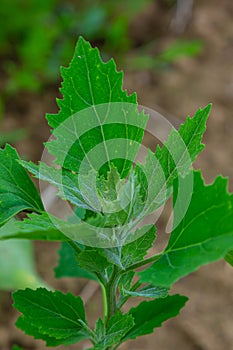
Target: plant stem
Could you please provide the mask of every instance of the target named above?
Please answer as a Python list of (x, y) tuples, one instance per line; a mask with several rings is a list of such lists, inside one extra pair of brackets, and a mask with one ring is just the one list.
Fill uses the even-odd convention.
[[(112, 274), (110, 279), (105, 287), (106, 294), (107, 310), (107, 315), (105, 318), (105, 326), (106, 328), (111, 317), (115, 314), (117, 310), (116, 295), (116, 291), (118, 282), (121, 275), (116, 266), (114, 266)], [(105, 350), (110, 350), (112, 349), (112, 345), (111, 347), (109, 347)]]
[(107, 318), (108, 310), (107, 298), (106, 289), (104, 285), (105, 284), (100, 283), (101, 288), (102, 292), (103, 306), (104, 319), (106, 319)]
[(120, 274), (116, 266), (114, 266), (114, 267), (111, 278), (105, 288), (106, 292), (107, 310), (107, 316), (105, 320), (105, 324), (107, 325), (110, 318), (115, 314), (117, 310), (116, 299), (116, 290), (117, 286), (120, 276)]

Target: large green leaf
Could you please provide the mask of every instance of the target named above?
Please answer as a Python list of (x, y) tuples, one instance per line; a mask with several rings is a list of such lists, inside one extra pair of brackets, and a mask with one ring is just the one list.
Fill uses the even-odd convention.
[(136, 103), (136, 94), (129, 96), (122, 89), (122, 85), (123, 73), (116, 71), (115, 63), (112, 58), (109, 62), (104, 63), (101, 58), (97, 48), (92, 48), (90, 44), (81, 37), (80, 37), (76, 46), (74, 56), (68, 68), (62, 68), (61, 70), (63, 81), (61, 91), (63, 95), (63, 99), (57, 101), (61, 111), (56, 115), (50, 114), (46, 115), (49, 122), (49, 125), (55, 128), (74, 113), (84, 109), (88, 108), (92, 105), (102, 104), (108, 102), (121, 102)]
[(22, 290), (13, 293), (14, 305), (23, 315), (20, 317), (21, 321), (18, 321), (17, 325), (26, 332), (32, 333), (32, 327), (35, 329), (36, 335), (41, 334), (59, 340), (59, 339), (63, 340), (71, 337), (75, 337), (79, 335), (79, 333), (84, 334), (83, 324), (86, 324), (84, 307), (81, 298), (73, 296), (72, 293), (64, 294), (59, 291), (52, 292), (42, 288), (40, 288), (34, 291), (30, 289)]
[(45, 284), (40, 278), (36, 272), (34, 261), (33, 250), (31, 243), (29, 241), (21, 240), (13, 240), (9, 241), (0, 242), (0, 290), (11, 290), (29, 287), (30, 288), (35, 289), (41, 286), (44, 286)]
[(158, 145), (154, 154), (149, 149), (145, 164), (137, 164), (136, 169), (138, 171), (141, 184), (142, 183), (146, 183), (148, 185), (141, 186), (142, 195), (145, 199), (144, 207), (139, 216), (138, 220), (151, 213), (162, 205), (163, 205), (171, 193), (173, 181), (179, 176), (183, 178), (190, 171), (191, 165), (195, 158), (202, 150), (204, 146), (201, 142), (204, 133), (206, 129), (206, 122), (210, 112), (211, 105), (209, 105), (203, 109), (199, 109), (196, 113), (193, 118), (188, 117), (185, 122), (180, 128), (178, 132), (173, 128), (167, 140), (163, 145), (161, 149)]
[(40, 212), (44, 211), (43, 205), (41, 201), (40, 197), (33, 183), (24, 168), (18, 163), (19, 157), (15, 149), (9, 145), (6, 145), (5, 148), (0, 150), (0, 225), (2, 225), (6, 222), (12, 217), (22, 211), (27, 210), (36, 212)]
[(183, 296), (177, 295), (172, 295), (165, 298), (147, 302), (145, 301), (141, 303), (135, 308), (131, 308), (128, 314), (132, 316), (134, 320), (135, 325), (126, 335), (123, 339), (122, 342), (129, 339), (135, 339), (136, 337), (148, 334), (153, 333), (154, 328), (161, 326), (163, 322), (169, 319), (178, 315), (181, 309), (185, 304), (189, 298)]
[[(172, 184), (176, 176), (176, 172), (180, 175), (185, 176), (189, 172), (190, 168), (190, 161), (193, 162), (199, 153), (203, 150), (204, 146), (201, 142), (204, 134), (206, 130), (206, 124), (211, 108), (211, 103), (202, 109), (198, 109), (194, 116), (192, 118), (188, 116), (185, 121), (180, 127), (178, 131), (172, 129), (167, 141), (164, 143), (162, 148), (157, 146), (155, 154), (161, 165), (167, 181), (168, 185)], [(188, 155), (190, 158), (189, 160)]]
[[(78, 41), (73, 59), (68, 68), (61, 68), (63, 80), (61, 91), (63, 99), (57, 101), (61, 111), (56, 115), (47, 115), (49, 125), (55, 129), (54, 133), (56, 140), (50, 141), (47, 145), (49, 152), (56, 157), (56, 163), (69, 170), (78, 172), (80, 165), (86, 154), (90, 152), (95, 146), (99, 146), (98, 157), (94, 155), (90, 163), (95, 167), (95, 161), (105, 159), (108, 164), (107, 170), (110, 166), (110, 160), (114, 158), (113, 162), (122, 176), (125, 177), (127, 174), (141, 142), (145, 126), (148, 118), (142, 113), (138, 114), (135, 94), (128, 96), (126, 92), (122, 90), (122, 84), (123, 72), (116, 72), (116, 67), (114, 61), (103, 62), (97, 48), (91, 48), (90, 44), (80, 37)], [(132, 160), (127, 160), (128, 151), (131, 155)], [(119, 139), (124, 143), (120, 145)], [(112, 143), (113, 139), (118, 140)]]
[[(194, 172), (194, 186), (192, 198), (188, 209), (182, 220), (172, 233), (168, 245), (157, 261), (148, 269), (140, 273), (140, 278), (142, 282), (148, 282), (157, 285), (168, 287), (182, 277), (196, 270), (202, 265), (215, 261), (224, 257), (229, 250), (233, 248), (233, 194), (229, 194), (226, 189), (227, 185), (227, 180), (218, 175), (213, 184), (207, 186), (205, 185), (200, 172)], [(181, 214), (175, 211), (174, 216)], [(176, 183), (176, 191), (178, 185)]]

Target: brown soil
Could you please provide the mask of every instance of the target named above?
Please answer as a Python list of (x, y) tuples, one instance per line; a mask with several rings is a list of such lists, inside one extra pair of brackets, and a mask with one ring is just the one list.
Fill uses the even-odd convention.
[[(192, 18), (185, 33), (185, 38), (202, 39), (205, 46), (202, 54), (194, 58), (182, 59), (167, 70), (131, 72), (125, 74), (125, 87), (130, 91), (137, 91), (140, 104), (150, 107), (156, 110), (157, 106), (164, 111), (163, 115), (171, 115), (180, 120), (184, 120), (185, 116), (194, 113), (197, 108), (213, 101), (213, 107), (205, 139), (206, 147), (194, 165), (202, 170), (208, 183), (219, 173), (230, 177), (230, 186), (232, 191), (233, 167), (232, 163), (233, 155), (233, 119), (232, 115), (233, 99), (233, 28), (232, 24), (233, 12), (233, 4), (231, 0), (224, 0), (220, 2), (216, 0), (201, 1), (196, 0)], [(223, 260), (203, 268), (178, 282), (174, 287), (172, 292), (187, 295), (190, 300), (180, 316), (167, 322), (163, 327), (156, 330), (154, 334), (123, 345), (121, 349), (146, 349), (150, 350), (155, 349), (166, 350), (171, 349), (194, 350), (233, 350), (233, 307), (233, 277), (231, 268)], [(42, 142), (49, 138), (49, 130), (44, 119), (45, 112), (56, 112), (56, 107), (54, 101), (57, 94), (57, 89), (50, 89), (39, 96), (22, 95), (10, 101), (7, 107), (4, 122), (5, 129), (25, 127), (30, 131), (28, 139), (16, 145), (19, 152), (37, 161), (43, 149)], [(27, 349), (45, 349), (44, 342), (36, 342), (30, 337), (26, 336), (13, 325), (17, 316), (15, 311), (11, 308), (11, 298), (9, 294), (0, 292), (0, 350), (10, 350), (13, 344), (18, 344)], [(56, 265), (56, 254), (57, 244), (38, 243), (35, 247), (39, 273), (51, 284), (65, 291), (70, 290), (77, 294), (82, 293), (86, 282), (67, 279), (56, 281), (53, 276), (52, 267)], [(158, 17), (161, 29), (161, 15), (155, 9), (144, 14), (140, 21), (138, 33), (134, 30), (139, 42), (153, 30), (155, 34), (159, 33), (162, 39), (162, 44), (166, 46), (174, 37), (169, 28), (158, 31), (155, 23)], [(98, 289), (88, 303), (88, 316), (92, 323), (100, 313), (101, 295)], [(71, 346), (67, 349), (84, 349), (89, 346), (85, 342), (78, 346)], [(86, 290), (90, 291), (96, 287), (91, 283)], [(160, 227), (161, 234), (165, 223), (161, 220)], [(168, 23), (167, 15), (164, 15), (164, 24)]]

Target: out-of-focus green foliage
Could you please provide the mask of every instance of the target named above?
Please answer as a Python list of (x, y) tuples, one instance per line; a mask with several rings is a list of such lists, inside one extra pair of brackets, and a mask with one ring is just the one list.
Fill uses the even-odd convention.
[(198, 55), (202, 51), (203, 47), (203, 43), (199, 40), (175, 40), (171, 45), (160, 54), (154, 56), (144, 52), (144, 48), (132, 56), (127, 58), (128, 68), (137, 70), (141, 69), (160, 69), (168, 66), (174, 63), (183, 57), (190, 57)]
[(74, 48), (74, 42), (79, 34), (81, 34), (91, 41), (99, 41), (103, 44), (104, 50), (110, 53), (114, 51), (123, 52), (130, 47), (130, 40), (128, 34), (128, 29), (129, 21), (145, 7), (152, 0), (142, 0), (136, 1), (130, 0), (126, 2), (122, 0), (117, 1), (107, 0), (100, 1), (96, 0), (92, 1), (88, 0), (62, 2), (58, 0), (36, 1), (38, 0), (2, 0), (0, 8), (1, 31), (0, 32), (0, 46), (1, 56), (3, 60), (3, 68), (8, 77), (6, 88), (6, 93), (14, 93), (20, 90), (38, 91), (44, 83), (54, 81), (58, 75), (58, 70), (61, 63), (66, 64)]
[(3, 133), (4, 132), (0, 132), (0, 147), (4, 145), (4, 144), (8, 142), (8, 143), (12, 143), (18, 141), (19, 141), (25, 138), (26, 134), (27, 134), (25, 129), (16, 129), (11, 131)]
[(18, 89), (34, 91), (39, 89), (41, 84), (41, 80), (51, 80), (57, 73), (57, 67), (60, 61), (64, 59), (63, 54), (68, 54), (70, 43), (64, 44), (64, 35), (68, 30), (70, 25), (69, 23), (68, 8), (63, 10), (59, 9), (57, 0), (40, 1), (32, 0), (14, 0), (10, 2), (6, 0), (2, 0), (0, 10), (1, 23), (3, 24), (0, 35), (0, 47), (2, 55), (5, 59), (4, 68), (8, 74), (9, 78), (7, 85), (7, 92), (16, 92)]
[[(77, 36), (81, 35), (90, 41), (101, 45), (103, 56), (107, 59), (113, 55), (121, 59), (122, 64), (132, 69), (159, 69), (165, 67), (177, 60), (182, 56), (193, 56), (199, 53), (201, 49), (201, 43), (196, 41), (176, 41), (162, 53), (155, 56), (147, 52), (146, 47), (134, 50), (133, 55), (124, 55), (135, 46), (129, 34), (129, 28), (131, 21), (151, 4), (154, 0), (117, 0), (69, 0), (65, 2), (58, 0), (48, 0), (44, 1), (30, 0), (1, 0), (0, 12), (1, 29), (0, 34), (0, 54), (4, 76), (4, 95), (14, 94), (20, 91), (27, 91), (38, 92), (47, 83), (54, 83), (59, 75), (59, 65), (68, 65), (68, 59), (72, 54)], [(174, 6), (177, 1), (163, 0), (167, 7)], [(2, 100), (4, 106), (4, 96)]]
[[(38, 275), (35, 268), (33, 251), (31, 242), (24, 240), (13, 240), (11, 241), (5, 241), (0, 243), (0, 290), (12, 290), (16, 289), (29, 287), (35, 289), (41, 286), (45, 286), (45, 282), (42, 281)], [(0, 230), (4, 230), (4, 226), (0, 229)]]

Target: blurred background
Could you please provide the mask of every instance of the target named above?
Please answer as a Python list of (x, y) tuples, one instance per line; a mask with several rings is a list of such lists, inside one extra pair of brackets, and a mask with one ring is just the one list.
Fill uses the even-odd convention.
[[(212, 182), (218, 173), (229, 176), (230, 187), (233, 191), (233, 107), (233, 4), (232, 0), (128, 0), (92, 0), (72, 0), (68, 1), (50, 0), (1, 0), (0, 13), (1, 26), (0, 37), (0, 90), (0, 142), (2, 147), (6, 141), (13, 144), (24, 158), (39, 161), (43, 148), (43, 143), (51, 135), (45, 119), (45, 113), (56, 113), (57, 109), (55, 99), (59, 96), (60, 77), (59, 66), (66, 66), (71, 59), (78, 36), (81, 35), (95, 46), (99, 47), (104, 60), (114, 57), (119, 69), (123, 69), (125, 73), (124, 86), (129, 92), (137, 91), (139, 103), (161, 112), (177, 127), (189, 115), (193, 115), (198, 107), (203, 107), (211, 101), (213, 106), (205, 138), (206, 148), (195, 163), (196, 169), (201, 167), (207, 182)], [(189, 303), (178, 318), (168, 321), (164, 327), (156, 330), (154, 334), (124, 345), (121, 349), (149, 349), (170, 350), (179, 348), (183, 350), (233, 350), (233, 318), (232, 314), (233, 296), (233, 275), (230, 268), (222, 261), (203, 268), (177, 283), (172, 290), (191, 297)], [(43, 279), (54, 287), (82, 295), (87, 303), (89, 320), (94, 322), (100, 311), (101, 293), (94, 283), (83, 280), (77, 281), (70, 279), (55, 280), (53, 276), (53, 268), (57, 263), (57, 254), (58, 244), (49, 244), (38, 242), (35, 246), (35, 258), (38, 273)], [(11, 305), (12, 301), (8, 289), (17, 288), (17, 282), (6, 285), (0, 271), (0, 350), (11, 350), (14, 343), (26, 349), (45, 349), (44, 343), (34, 340), (15, 328), (14, 323), (17, 316)], [(5, 255), (16, 262), (21, 256), (23, 247), (15, 245), (14, 251), (9, 247), (4, 246)], [(166, 224), (166, 214), (159, 223), (159, 230), (161, 234)], [(33, 251), (29, 249), (27, 265), (34, 260)], [(83, 343), (79, 346), (71, 346), (67, 349), (85, 349), (87, 344)], [(13, 275), (14, 269), (8, 271), (8, 277)], [(0, 243), (0, 264), (3, 250)], [(9, 255), (5, 254), (9, 248)]]

